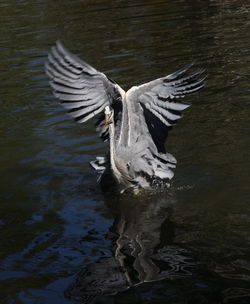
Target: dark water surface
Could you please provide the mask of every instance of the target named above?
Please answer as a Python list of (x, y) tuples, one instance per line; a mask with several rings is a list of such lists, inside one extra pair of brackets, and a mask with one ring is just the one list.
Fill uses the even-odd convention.
[[(249, 152), (250, 144), (249, 127), (250, 32), (249, 1), (155, 0), (115, 1), (99, 0), (52, 1), (2, 0), (0, 4), (0, 102), (1, 106), (0, 117), (0, 259), (0, 302), (6, 304), (19, 303), (66, 304), (74, 301), (64, 297), (65, 289), (84, 303), (90, 303), (96, 299), (96, 303), (250, 303), (250, 163)], [(195, 59), (198, 66), (207, 67), (208, 77), (205, 90), (189, 98), (193, 105), (185, 112), (185, 116), (170, 134), (167, 145), (169, 150), (179, 161), (171, 191), (167, 194), (140, 198), (104, 196), (88, 163), (96, 155), (103, 155), (106, 147), (96, 136), (92, 121), (80, 126), (69, 119), (52, 96), (43, 67), (48, 51), (57, 39), (61, 39), (67, 47), (100, 70), (105, 72), (125, 88), (166, 75)], [(77, 278), (70, 289), (66, 289)]]

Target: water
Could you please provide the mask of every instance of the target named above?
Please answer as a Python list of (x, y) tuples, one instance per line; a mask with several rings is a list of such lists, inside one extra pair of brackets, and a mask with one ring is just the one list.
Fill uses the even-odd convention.
[[(78, 1), (11, 1), (0, 2), (0, 62), (1, 80), (0, 143), (1, 147), (0, 162), (0, 259), (0, 295), (1, 303), (44, 303), (74, 303), (73, 299), (63, 297), (65, 290), (77, 299), (81, 296), (83, 303), (185, 303), (216, 303), (243, 304), (250, 302), (250, 263), (249, 146), (249, 79), (250, 31), (249, 6), (248, 1), (159, 1)], [(171, 191), (150, 197), (135, 198), (124, 196), (120, 198), (104, 195), (96, 182), (96, 177), (87, 164), (94, 156), (104, 154), (105, 146), (96, 136), (92, 121), (80, 126), (70, 120), (52, 96), (43, 67), (48, 51), (57, 39), (64, 41), (67, 47), (100, 70), (105, 72), (125, 89), (170, 73), (196, 58), (198, 66), (207, 68), (208, 78), (205, 89), (188, 99), (193, 105), (185, 112), (185, 116), (172, 131), (167, 143), (168, 149), (179, 161)]]

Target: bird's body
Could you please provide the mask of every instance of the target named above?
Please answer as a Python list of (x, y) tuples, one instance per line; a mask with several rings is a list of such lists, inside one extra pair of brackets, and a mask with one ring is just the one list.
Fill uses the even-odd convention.
[(166, 152), (164, 144), (169, 130), (181, 116), (181, 111), (187, 108), (189, 104), (181, 103), (179, 99), (202, 88), (204, 79), (197, 79), (203, 70), (187, 74), (190, 65), (174, 73), (139, 86), (134, 86), (126, 92), (117, 84), (106, 76), (72, 54), (58, 42), (49, 55), (49, 60), (46, 64), (46, 71), (52, 81), (50, 83), (54, 91), (55, 96), (59, 98), (63, 106), (67, 109), (69, 114), (78, 122), (84, 122), (98, 114), (103, 113), (96, 123), (96, 128), (102, 140), (109, 140), (109, 154), (105, 157), (98, 157), (90, 163), (94, 169), (104, 176), (110, 171), (121, 192), (130, 187), (135, 190), (142, 189), (150, 189), (161, 186), (168, 186), (174, 174), (172, 170), (176, 165), (176, 160), (171, 154)]

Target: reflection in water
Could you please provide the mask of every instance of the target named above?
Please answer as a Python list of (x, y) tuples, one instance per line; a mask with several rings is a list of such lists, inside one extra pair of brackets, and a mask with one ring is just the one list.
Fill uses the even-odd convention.
[(171, 196), (155, 199), (151, 198), (132, 198), (122, 199), (118, 202), (111, 203), (109, 198), (109, 206), (115, 217), (114, 223), (110, 229), (108, 236), (113, 241), (113, 256), (99, 259), (85, 268), (81, 270), (75, 282), (66, 292), (68, 296), (86, 303), (100, 295), (111, 295), (142, 283), (162, 280), (166, 278), (174, 278), (190, 276), (196, 267), (196, 265), (191, 257), (191, 252), (174, 244), (173, 239), (175, 234), (174, 227), (174, 223), (171, 219), (173, 199)]

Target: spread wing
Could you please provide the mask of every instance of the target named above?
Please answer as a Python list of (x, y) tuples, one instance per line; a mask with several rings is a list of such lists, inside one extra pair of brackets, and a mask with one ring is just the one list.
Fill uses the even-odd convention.
[[(82, 123), (88, 120), (104, 110), (105, 106), (110, 105), (116, 100), (120, 98), (120, 90), (122, 90), (118, 85), (109, 79), (102, 73), (97, 70), (71, 53), (58, 41), (52, 49), (48, 57), (48, 60), (45, 65), (46, 74), (51, 78), (50, 84), (53, 90), (54, 95), (59, 99), (62, 105), (77, 122)], [(101, 130), (104, 132), (107, 130)]]
[(188, 95), (194, 93), (201, 89), (204, 85), (204, 78), (200, 78), (200, 76), (205, 70), (199, 70), (192, 73), (187, 73), (193, 64), (190, 64), (185, 67), (165, 77), (157, 79), (137, 87), (131, 91), (131, 94), (136, 94), (137, 98), (143, 109), (148, 128), (157, 147), (160, 152), (165, 152), (164, 144), (169, 130), (176, 122), (176, 121), (182, 117), (182, 111), (189, 107), (191, 104), (184, 103), (179, 100)]

